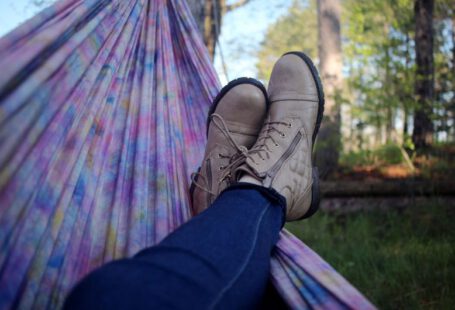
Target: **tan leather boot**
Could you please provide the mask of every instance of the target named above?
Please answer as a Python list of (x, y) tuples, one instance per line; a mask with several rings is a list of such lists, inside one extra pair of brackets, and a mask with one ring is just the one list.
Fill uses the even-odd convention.
[(234, 170), (234, 178), (242, 182), (250, 182), (274, 189), (286, 198), (287, 204), (286, 220), (291, 221), (311, 216), (317, 210), (319, 202), (319, 195), (317, 170), (312, 167), (312, 148), (322, 119), (324, 103), (323, 89), (316, 69), (309, 57), (300, 52), (291, 52), (282, 56), (275, 65), (273, 69), (268, 89), (270, 105), (269, 113), (256, 143), (248, 153), (245, 162)]
[(230, 185), (232, 167), (243, 158), (249, 148), (256, 142), (258, 134), (261, 129), (267, 113), (267, 94), (263, 84), (252, 78), (240, 78), (231, 82), (222, 89), (215, 99), (209, 112), (207, 123), (207, 143), (204, 158), (198, 172), (192, 176), (193, 182), (190, 190), (192, 201), (193, 214), (197, 214), (209, 207), (221, 191)]

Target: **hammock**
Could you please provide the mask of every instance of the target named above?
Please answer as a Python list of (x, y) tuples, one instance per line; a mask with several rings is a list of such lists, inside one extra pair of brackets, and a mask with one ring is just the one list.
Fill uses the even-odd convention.
[[(133, 255), (142, 248), (153, 245), (190, 218), (188, 190), (190, 177), (202, 158), (205, 141), (205, 120), (209, 105), (220, 86), (209, 58), (187, 6), (182, 0), (61, 0), (0, 39), (0, 308), (58, 308), (73, 285), (91, 270), (109, 260)], [(373, 307), (363, 296), (308, 247), (284, 230), (275, 251), (271, 264), (271, 278), (278, 291), (291, 308), (344, 308), (369, 309)]]

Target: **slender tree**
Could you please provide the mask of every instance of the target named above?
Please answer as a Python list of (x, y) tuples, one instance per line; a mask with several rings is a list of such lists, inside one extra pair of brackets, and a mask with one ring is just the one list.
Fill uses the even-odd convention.
[(430, 147), (433, 141), (432, 106), (434, 95), (434, 68), (433, 45), (433, 10), (434, 4), (433, 0), (416, 0), (414, 8), (415, 16), (415, 40), (416, 68), (417, 72), (415, 81), (416, 109), (414, 115), (414, 126), (412, 138), (417, 151)]
[(238, 0), (238, 1), (228, 5), (225, 0), (187, 0), (189, 6), (195, 19), (202, 36), (212, 58), (214, 57), (216, 44), (221, 31), (221, 25), (222, 17), (225, 13), (243, 6), (251, 0)]
[(342, 59), (341, 42), (340, 13), (341, 9), (340, 0), (318, 0), (318, 36), (319, 64), (320, 72), (324, 86), (325, 96), (325, 114), (318, 140), (316, 151), (316, 162), (320, 169), (321, 175), (323, 178), (332, 174), (337, 169), (341, 142), (340, 123), (341, 125), (340, 112), (340, 106), (337, 99), (340, 97), (340, 92), (342, 84)]
[(187, 0), (188, 4), (191, 10), (199, 29), (202, 36), (211, 56), (213, 57), (215, 52), (215, 48), (218, 37), (220, 33), (220, 29), (222, 13), (222, 9), (225, 5), (224, 0)]
[[(452, 59), (452, 76), (455, 80), (455, 13), (454, 15), (452, 10)], [(455, 96), (453, 96), (452, 99), (451, 106), (450, 104), (451, 109), (452, 119), (452, 133), (453, 131), (452, 141), (454, 141), (455, 143)]]
[(187, 2), (189, 6), (195, 20), (201, 33), (203, 33), (204, 28), (205, 12), (205, 4), (206, 0), (187, 0)]

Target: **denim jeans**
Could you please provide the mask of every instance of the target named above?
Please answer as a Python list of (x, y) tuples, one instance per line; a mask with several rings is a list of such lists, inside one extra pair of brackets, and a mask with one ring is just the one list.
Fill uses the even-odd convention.
[[(276, 300), (264, 302), (264, 298), (271, 298), (269, 279), (270, 257), (283, 224), (285, 211), (285, 198), (273, 190), (246, 183), (240, 183), (229, 188), (218, 197), (212, 206), (177, 229), (157, 245), (144, 249), (131, 258), (114, 261), (105, 265), (91, 273), (78, 284), (69, 295), (65, 303), (65, 309), (247, 309), (262, 308), (267, 302), (280, 303)], [(269, 293), (265, 294), (267, 287)]]

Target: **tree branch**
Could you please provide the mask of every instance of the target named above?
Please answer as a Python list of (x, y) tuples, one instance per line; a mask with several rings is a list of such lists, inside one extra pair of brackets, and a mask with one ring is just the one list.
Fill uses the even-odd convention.
[(243, 6), (250, 2), (250, 0), (238, 0), (238, 1), (232, 4), (228, 5), (226, 5), (226, 12), (229, 12), (233, 10)]

